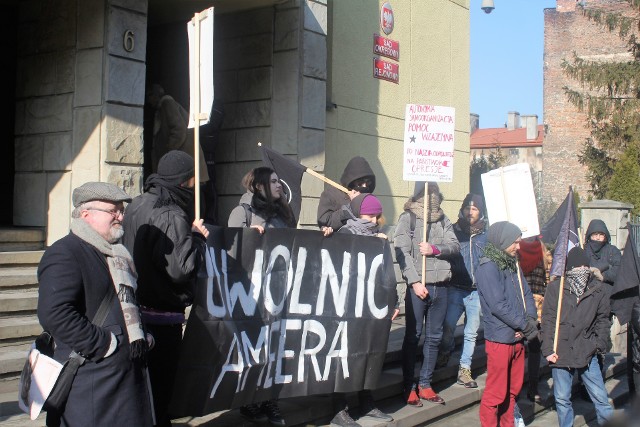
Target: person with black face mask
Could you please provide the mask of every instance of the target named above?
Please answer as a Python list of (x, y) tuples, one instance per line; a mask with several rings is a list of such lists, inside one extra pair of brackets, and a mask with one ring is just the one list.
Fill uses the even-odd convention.
[(326, 185), (320, 197), (317, 214), (317, 222), (322, 231), (327, 235), (340, 229), (348, 218), (343, 216), (342, 210), (342, 206), (347, 205), (357, 196), (362, 193), (373, 193), (376, 185), (376, 180), (374, 172), (368, 162), (363, 157), (357, 156), (349, 161), (345, 168), (341, 178), (340, 183), (349, 190), (349, 193), (345, 193), (334, 187)]
[[(609, 285), (613, 285), (619, 269), (621, 258), (621, 253), (619, 249), (610, 243), (610, 234), (606, 225), (602, 220), (594, 219), (589, 223), (586, 234), (587, 240), (585, 247), (585, 251), (590, 260), (589, 267), (598, 269), (602, 277), (602, 281)], [(597, 276), (598, 273), (594, 272)]]
[(185, 308), (191, 304), (198, 270), (204, 259), (208, 230), (204, 227), (202, 219), (194, 220), (194, 159), (182, 151), (173, 150), (164, 155), (159, 161), (157, 174), (151, 174), (146, 181), (143, 194), (135, 198), (127, 208), (123, 226), (125, 231), (123, 243), (132, 255), (138, 274), (137, 298), (140, 305), (143, 323), (155, 339), (155, 348), (148, 353), (148, 363), (156, 416), (156, 426), (171, 426), (171, 417), (168, 412), (181, 346), (183, 324), (185, 320)]

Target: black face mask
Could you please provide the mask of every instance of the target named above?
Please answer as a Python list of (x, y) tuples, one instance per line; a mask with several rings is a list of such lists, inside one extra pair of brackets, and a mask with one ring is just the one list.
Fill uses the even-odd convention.
[(354, 188), (352, 189), (361, 193), (365, 193), (369, 194), (372, 193), (372, 188), (369, 186), (365, 186), (360, 185), (352, 187)]

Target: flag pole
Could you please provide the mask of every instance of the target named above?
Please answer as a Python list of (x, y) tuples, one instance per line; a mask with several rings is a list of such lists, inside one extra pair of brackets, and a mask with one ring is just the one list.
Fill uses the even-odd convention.
[[(428, 192), (428, 183), (429, 182), (425, 181), (424, 186), (425, 186), (424, 190), (423, 201), (423, 226), (422, 241), (427, 243), (427, 214), (429, 210), (429, 204), (430, 198)], [(422, 285), (426, 287), (426, 255), (422, 255)]]
[(518, 259), (516, 257), (516, 263), (518, 279), (522, 297), (523, 305), (525, 313), (526, 315), (526, 304), (524, 294), (523, 285), (520, 273), (520, 267)]
[(324, 176), (309, 168), (306, 168), (305, 172), (315, 177), (336, 188), (344, 192), (345, 193), (349, 193), (349, 190), (343, 186), (328, 178)]
[(563, 273), (560, 280), (560, 285), (558, 301), (558, 306), (556, 312), (556, 320), (554, 337), (553, 346), (553, 352), (557, 354), (557, 350), (559, 333), (561, 313), (562, 307), (563, 293), (565, 274)]

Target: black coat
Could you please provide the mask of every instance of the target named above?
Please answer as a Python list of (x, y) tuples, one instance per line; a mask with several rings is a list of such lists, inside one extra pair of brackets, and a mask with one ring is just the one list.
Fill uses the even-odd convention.
[(185, 308), (192, 303), (195, 280), (205, 252), (205, 238), (199, 233), (193, 233), (191, 229), (192, 225), (184, 211), (175, 204), (154, 208), (158, 196), (148, 192), (135, 198), (128, 206), (123, 223), (125, 232), (123, 242), (133, 257), (138, 274), (138, 283), (137, 298), (140, 305), (163, 311), (183, 313)]
[[(585, 251), (590, 259), (590, 267), (595, 267), (599, 269), (603, 276), (603, 282), (613, 285), (617, 277), (621, 261), (621, 253), (619, 249), (610, 243), (610, 234), (605, 224), (602, 220), (595, 219), (590, 222), (586, 232), (587, 240), (585, 247)], [(595, 232), (600, 232), (604, 233), (606, 237), (604, 243), (600, 242), (591, 241), (590, 236)]]
[(633, 339), (631, 343), (631, 347), (633, 370), (636, 373), (640, 373), (640, 298), (636, 298), (633, 307), (631, 320), (630, 322), (633, 329)]
[[(571, 293), (569, 284), (565, 281), (564, 286), (557, 351), (558, 360), (552, 367), (579, 368), (587, 366), (594, 354), (606, 352), (609, 338), (611, 323), (609, 319), (610, 306), (608, 285), (591, 276), (584, 293), (578, 302), (575, 294)], [(542, 336), (541, 352), (544, 357), (553, 354), (553, 348), (559, 293), (560, 279), (551, 282), (547, 287), (543, 304), (541, 328)]]
[[(91, 321), (107, 292), (115, 292), (105, 256), (92, 246), (72, 233), (56, 242), (45, 252), (38, 268), (39, 291), (38, 308), (38, 317), (42, 327), (53, 335), (56, 345), (54, 358), (62, 363), (67, 360), (72, 350), (88, 358), (78, 370), (61, 420), (62, 425), (95, 426), (131, 425), (140, 426), (151, 425), (151, 412), (144, 374), (141, 366), (130, 361), (129, 346), (124, 317), (118, 301), (115, 297), (102, 327), (94, 326)], [(111, 332), (118, 338), (118, 345), (114, 353), (105, 358), (111, 342)]]

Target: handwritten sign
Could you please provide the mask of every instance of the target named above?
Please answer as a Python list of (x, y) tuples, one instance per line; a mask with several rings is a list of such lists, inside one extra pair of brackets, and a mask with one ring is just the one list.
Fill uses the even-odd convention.
[(399, 42), (390, 39), (379, 35), (374, 33), (373, 44), (373, 53), (382, 56), (393, 59), (397, 61), (399, 60)]
[(453, 178), (454, 139), (455, 121), (455, 109), (451, 107), (414, 104), (407, 104), (405, 114), (404, 153), (403, 180), (410, 181), (452, 182)]

